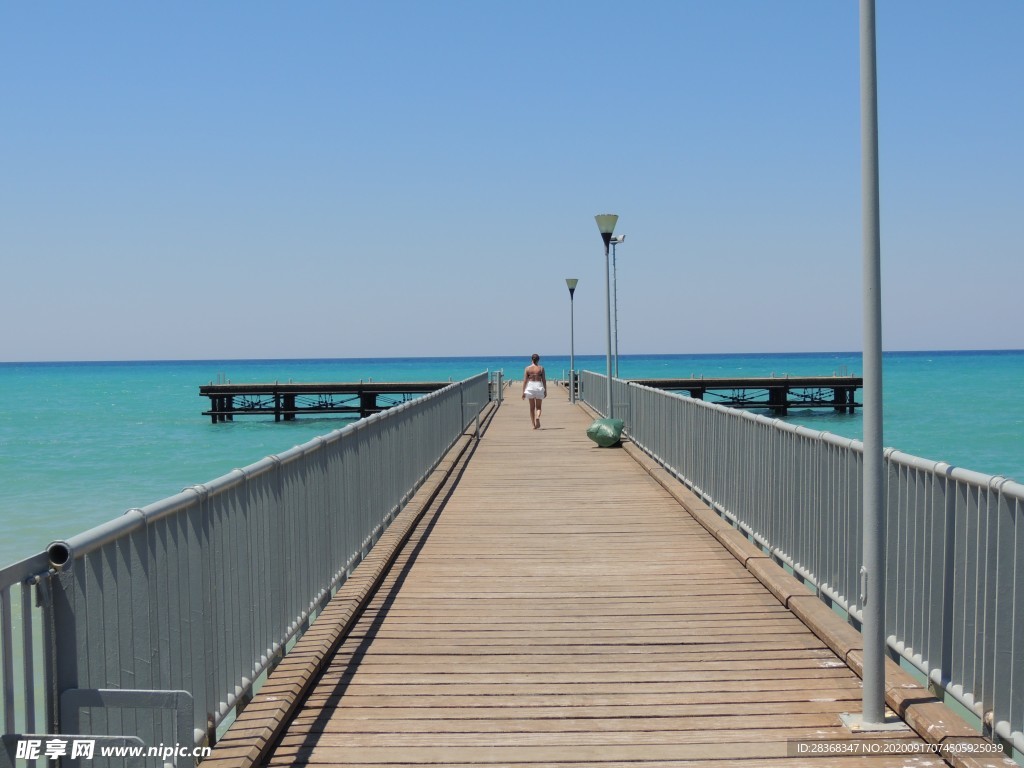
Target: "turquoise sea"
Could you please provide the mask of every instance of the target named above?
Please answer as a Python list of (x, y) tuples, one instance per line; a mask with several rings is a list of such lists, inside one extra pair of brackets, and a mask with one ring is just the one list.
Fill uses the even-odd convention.
[[(503, 370), (507, 378), (518, 378), (528, 361), (527, 355), (515, 357), (73, 363), (1, 363), (0, 372), (0, 566), (35, 553), (55, 539), (66, 538), (132, 508), (142, 506), (345, 425), (338, 418), (308, 418), (276, 424), (272, 418), (244, 417), (217, 426), (201, 414), (209, 402), (197, 392), (201, 385), (225, 379), (235, 382), (297, 381), (427, 381), (460, 380), (485, 370)], [(885, 444), (916, 455), (1024, 482), (1024, 351), (971, 352), (886, 353), (884, 364)], [(622, 378), (657, 377), (861, 374), (860, 353), (685, 355), (633, 355), (619, 358)], [(860, 416), (828, 414), (794, 413), (789, 420), (850, 437), (862, 437)], [(568, 356), (544, 356), (549, 378), (563, 377), (569, 366)], [(577, 368), (604, 372), (604, 356), (577, 356)]]

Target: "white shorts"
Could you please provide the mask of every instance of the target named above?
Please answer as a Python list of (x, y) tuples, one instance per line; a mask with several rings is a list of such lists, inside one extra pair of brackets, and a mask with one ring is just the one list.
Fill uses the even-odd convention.
[(545, 388), (542, 382), (536, 381), (528, 381), (524, 390), (524, 394), (527, 399), (543, 399), (545, 396)]

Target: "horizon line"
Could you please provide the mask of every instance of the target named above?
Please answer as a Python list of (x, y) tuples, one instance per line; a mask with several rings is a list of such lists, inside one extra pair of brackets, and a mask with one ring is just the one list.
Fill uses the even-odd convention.
[[(340, 357), (286, 357), (196, 358), (152, 358), (49, 360), (0, 360), (0, 366), (27, 365), (121, 364), (197, 363), (230, 362), (239, 363), (356, 361), (360, 362), (390, 360), (469, 360), (493, 358), (529, 358), (529, 354), (517, 353), (513, 354), (439, 355), (404, 355)], [(863, 355), (863, 350), (829, 350), (824, 351), (728, 352), (644, 352), (618, 355), (620, 359), (644, 357), (741, 357), (764, 356), (812, 356), (833, 355), (852, 356)], [(896, 354), (951, 354), (974, 353), (1023, 353), (1024, 348), (965, 348), (961, 349), (915, 349), (883, 350), (883, 355)], [(607, 356), (606, 352), (594, 353), (575, 353), (576, 358), (603, 358)], [(540, 357), (569, 357), (568, 353), (549, 353)]]

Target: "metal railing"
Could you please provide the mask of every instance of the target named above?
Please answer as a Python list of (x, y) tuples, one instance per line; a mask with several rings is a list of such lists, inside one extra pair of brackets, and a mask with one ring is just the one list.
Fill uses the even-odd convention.
[[(887, 561), (886, 628), (889, 647), (980, 718), (984, 728), (1024, 751), (1024, 544), (1024, 485), (890, 450), (886, 452)], [(616, 417), (625, 419), (627, 435), (734, 524), (860, 624), (861, 614), (859, 575), (862, 544), (860, 521), (863, 452), (861, 442), (615, 379), (612, 387)], [(599, 412), (606, 413), (605, 376), (584, 371), (581, 397)]]
[(0, 570), (0, 719), (6, 749), (0, 749), (0, 765), (13, 756), (13, 744), (31, 734), (109, 735), (110, 742), (177, 745), (212, 744), (219, 729), (251, 695), (255, 681), (278, 662), (289, 645), (309, 624), (488, 401), (492, 384), (485, 372), (346, 427), (123, 516), (49, 547), (48, 551)]

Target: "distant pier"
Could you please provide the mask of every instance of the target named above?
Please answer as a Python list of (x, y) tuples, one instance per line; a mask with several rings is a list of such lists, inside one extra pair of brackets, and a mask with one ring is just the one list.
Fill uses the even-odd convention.
[(273, 415), (276, 421), (290, 421), (301, 415), (334, 415), (352, 418), (363, 418), (427, 393), (433, 392), (448, 386), (451, 382), (360, 382), (331, 383), (273, 383), (211, 384), (200, 387), (200, 395), (210, 398), (210, 408), (202, 414), (210, 417), (213, 423), (232, 421), (235, 416), (248, 415)]
[(684, 392), (695, 399), (708, 400), (729, 407), (749, 409), (769, 409), (776, 415), (786, 415), (790, 408), (805, 409), (829, 408), (838, 413), (852, 413), (862, 405), (855, 400), (856, 391), (863, 386), (863, 378), (850, 376), (743, 378), (636, 379), (630, 380), (641, 385), (668, 391)]

